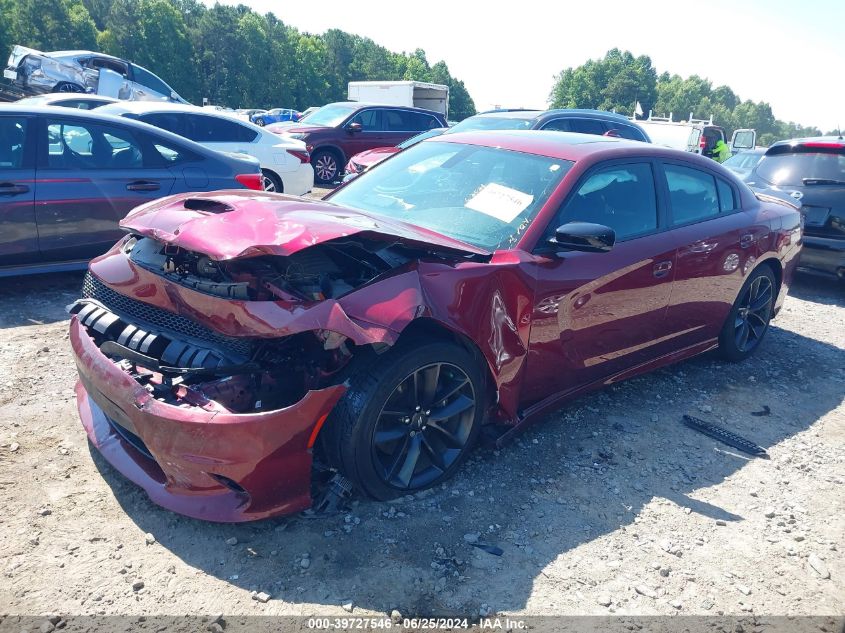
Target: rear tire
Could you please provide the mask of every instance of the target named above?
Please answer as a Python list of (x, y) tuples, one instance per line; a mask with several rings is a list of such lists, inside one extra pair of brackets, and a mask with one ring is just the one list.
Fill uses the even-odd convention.
[(401, 345), (353, 370), (348, 391), (335, 408), (321, 437), (328, 460), (362, 492), (375, 499), (386, 500), (434, 486), (452, 476), (460, 466), (476, 440), (484, 416), (485, 390), (484, 377), (476, 359), (463, 348), (451, 343), (439, 342)]
[(261, 127), (265, 127), (265, 123), (263, 119), (261, 118), (259, 118), (255, 120), (255, 124)]
[(53, 88), (52, 92), (57, 93), (84, 93), (84, 89), (83, 87), (71, 82), (60, 82)]
[(262, 169), (262, 183), (264, 190), (277, 193), (283, 193), (283, 184), (279, 176), (270, 170)]
[(775, 276), (767, 265), (762, 265), (753, 271), (743, 285), (719, 335), (719, 353), (726, 361), (739, 362), (751, 356), (760, 345), (768, 329), (773, 312), (777, 290)]

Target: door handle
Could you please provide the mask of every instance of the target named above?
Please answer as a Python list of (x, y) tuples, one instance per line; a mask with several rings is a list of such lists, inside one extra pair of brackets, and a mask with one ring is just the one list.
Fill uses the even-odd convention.
[(29, 187), (24, 185), (18, 185), (11, 183), (0, 183), (0, 195), (13, 195), (25, 193), (29, 192)]
[(144, 181), (137, 181), (131, 183), (126, 186), (127, 190), (132, 191), (156, 191), (160, 189), (160, 185), (158, 182)]
[(753, 235), (749, 234), (743, 234), (740, 239), (740, 248), (746, 248), (750, 247), (753, 243), (754, 239)]
[(653, 276), (658, 278), (666, 276), (671, 271), (672, 267), (672, 263), (669, 259), (655, 264), (653, 270)]

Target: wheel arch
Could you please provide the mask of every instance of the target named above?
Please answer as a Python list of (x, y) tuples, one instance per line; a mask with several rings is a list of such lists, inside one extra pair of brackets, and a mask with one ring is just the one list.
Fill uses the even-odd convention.
[(425, 316), (420, 316), (409, 323), (402, 331), (396, 344), (412, 342), (416, 340), (426, 341), (431, 340), (439, 340), (453, 343), (463, 348), (470, 353), (478, 364), (485, 381), (486, 398), (488, 407), (498, 400), (497, 383), (491, 368), (479, 346), (469, 337), (434, 318)]
[(315, 146), (311, 152), (312, 158), (317, 153), (321, 151), (329, 151), (335, 154), (340, 159), (341, 169), (345, 166), (348, 161), (344, 151), (338, 146), (334, 144), (322, 144), (324, 145)]
[(758, 262), (757, 268), (763, 266), (767, 266), (772, 272), (775, 278), (777, 290), (779, 294), (783, 281), (783, 276), (784, 272), (782, 264), (776, 257), (770, 257)]
[(279, 184), (280, 190), (276, 193), (284, 193), (284, 183), (283, 179), (279, 173), (272, 169), (268, 168), (262, 166), (261, 168), (262, 172), (268, 172), (272, 176), (276, 178)]

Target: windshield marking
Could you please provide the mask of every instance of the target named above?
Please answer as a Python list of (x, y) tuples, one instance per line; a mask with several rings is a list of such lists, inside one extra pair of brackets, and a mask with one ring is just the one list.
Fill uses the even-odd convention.
[(494, 183), (488, 183), (480, 188), (478, 192), (465, 202), (465, 207), (493, 217), (505, 223), (510, 223), (533, 202), (534, 196), (509, 187)]

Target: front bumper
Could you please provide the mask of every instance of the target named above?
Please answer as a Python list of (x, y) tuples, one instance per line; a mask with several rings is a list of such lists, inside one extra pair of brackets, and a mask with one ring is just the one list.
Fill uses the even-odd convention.
[(845, 278), (845, 240), (810, 236), (805, 234), (803, 238), (803, 246), (799, 263), (799, 270), (833, 275), (839, 278)]
[(309, 392), (295, 404), (279, 410), (244, 414), (222, 412), (184, 403), (179, 406), (157, 401), (148, 391), (103, 354), (75, 316), (70, 324), (70, 339), (79, 374), (76, 390), (78, 410), (89, 439), (107, 461), (125, 476), (145, 490), (152, 501), (165, 508), (198, 519), (223, 522), (240, 522), (296, 512), (311, 506), (311, 451), (308, 446), (315, 424), (325, 418), (345, 391), (343, 384)]

